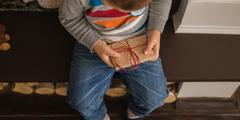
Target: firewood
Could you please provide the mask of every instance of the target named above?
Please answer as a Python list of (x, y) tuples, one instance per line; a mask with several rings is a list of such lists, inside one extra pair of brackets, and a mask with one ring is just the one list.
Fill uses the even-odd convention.
[(126, 86), (122, 84), (123, 85), (121, 85), (118, 87), (113, 88), (109, 88), (105, 94), (110, 97), (121, 97), (126, 95), (127, 94), (127, 90)]
[(173, 82), (167, 82), (167, 85), (173, 85), (175, 83)]
[(33, 1), (35, 0), (21, 0), (25, 3), (28, 3)]
[(0, 44), (0, 50), (2, 51), (6, 51), (10, 49), (11, 47), (9, 43), (4, 43)]
[(35, 86), (39, 85), (39, 82), (27, 82), (28, 85), (33, 87), (37, 87)]
[(0, 90), (1, 92), (4, 88), (3, 84), (1, 82), (0, 84)]
[(7, 83), (0, 83), (0, 91), (2, 91), (10, 84)]
[(177, 99), (176, 95), (177, 95), (175, 83), (176, 84), (175, 82), (168, 82), (167, 87), (169, 91), (169, 93), (167, 97), (165, 99), (165, 103), (172, 103), (176, 101)]
[(59, 6), (59, 0), (37, 0), (40, 6), (44, 8), (51, 9), (60, 7)]
[(10, 49), (11, 47), (9, 43), (10, 37), (6, 32), (6, 28), (5, 25), (0, 24), (0, 51), (6, 51)]
[(10, 41), (10, 36), (7, 34), (5, 34), (5, 37), (6, 41)]
[(56, 94), (62, 96), (66, 96), (67, 94), (67, 82), (58, 82), (60, 83), (56, 83), (56, 91), (55, 89)]
[(166, 97), (164, 101), (166, 102), (164, 103), (172, 103), (176, 101), (177, 99), (176, 94), (174, 92), (170, 91), (168, 96)]
[(36, 94), (45, 95), (50, 95), (54, 93), (55, 92), (54, 88), (54, 84), (50, 82), (40, 82), (36, 87), (35, 92)]
[(26, 94), (32, 94), (34, 90), (33, 87), (30, 86), (26, 83), (15, 83), (13, 89), (11, 90), (17, 93)]

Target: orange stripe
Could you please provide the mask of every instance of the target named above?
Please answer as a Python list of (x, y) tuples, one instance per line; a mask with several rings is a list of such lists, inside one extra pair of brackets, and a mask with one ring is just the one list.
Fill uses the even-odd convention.
[(137, 16), (127, 16), (129, 17), (125, 17), (115, 18), (111, 20), (99, 20), (94, 23), (101, 26), (102, 26), (106, 28), (113, 28), (118, 27), (126, 23), (127, 23), (131, 22), (137, 18)]

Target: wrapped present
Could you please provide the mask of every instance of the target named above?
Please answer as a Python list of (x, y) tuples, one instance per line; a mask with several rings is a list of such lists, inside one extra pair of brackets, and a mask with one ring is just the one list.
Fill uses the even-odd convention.
[(111, 57), (111, 61), (115, 67), (116, 70), (118, 70), (126, 68), (136, 68), (139, 64), (144, 62), (153, 60), (155, 58), (155, 54), (153, 51), (153, 50), (147, 54), (144, 54), (144, 51), (147, 45), (147, 40), (146, 35), (141, 35), (141, 36), (130, 38), (129, 39), (118, 42), (113, 43), (109, 45), (112, 48), (119, 53), (120, 53), (120, 57), (117, 58)]

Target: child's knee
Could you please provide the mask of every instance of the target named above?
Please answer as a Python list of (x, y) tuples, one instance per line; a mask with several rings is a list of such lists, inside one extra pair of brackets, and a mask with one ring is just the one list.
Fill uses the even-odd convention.
[(138, 100), (134, 100), (134, 103), (133, 101), (131, 106), (130, 106), (133, 110), (135, 112), (139, 115), (147, 115), (157, 108), (158, 108), (164, 105), (165, 103), (164, 101), (167, 96), (167, 92), (165, 93), (165, 92), (157, 95), (156, 94), (154, 95), (152, 94), (148, 96), (146, 96), (143, 98), (139, 98)]
[(146, 116), (147, 115), (156, 109), (164, 105), (164, 100), (160, 100), (160, 101), (152, 103), (146, 103), (139, 106), (139, 105), (136, 106), (131, 108), (134, 113), (138, 116)]
[(71, 108), (72, 108), (80, 113), (85, 119), (88, 118), (92, 118), (96, 117), (96, 113), (101, 114), (102, 114), (104, 110), (103, 107), (104, 107), (103, 104), (102, 100), (92, 99), (91, 100), (86, 98), (84, 99), (79, 100), (68, 98), (68, 103), (70, 104)]

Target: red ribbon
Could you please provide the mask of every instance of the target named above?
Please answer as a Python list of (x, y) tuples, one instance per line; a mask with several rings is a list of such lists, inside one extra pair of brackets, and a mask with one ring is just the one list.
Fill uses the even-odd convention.
[[(128, 41), (123, 41), (127, 44), (122, 43), (124, 42), (118, 42), (123, 45), (122, 46), (117, 48), (113, 48), (112, 46), (112, 48), (118, 52), (124, 52), (128, 51), (130, 55), (130, 60), (131, 66), (134, 70), (135, 69), (139, 67), (137, 66), (140, 62), (140, 60), (139, 56), (132, 50), (135, 48), (142, 46), (146, 46), (146, 44), (136, 45), (138, 46), (131, 47)], [(123, 68), (118, 64), (117, 64), (115, 59), (113, 59), (112, 63), (116, 65), (115, 66), (121, 69)]]

